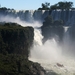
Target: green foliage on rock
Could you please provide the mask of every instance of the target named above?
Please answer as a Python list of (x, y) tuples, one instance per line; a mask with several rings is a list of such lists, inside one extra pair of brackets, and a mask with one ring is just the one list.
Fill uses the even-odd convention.
[(53, 26), (63, 26), (64, 23), (63, 20), (56, 20), (54, 21), (52, 16), (50, 15), (48, 15), (45, 19), (43, 23), (43, 26), (41, 27)]
[(32, 46), (34, 37), (34, 29), (31, 27), (23, 27), (15, 23), (4, 23), (0, 24), (0, 75), (41, 75), (46, 73), (46, 71), (39, 65), (41, 64), (35, 63), (34, 63), (28, 60), (29, 48)]
[(51, 24), (53, 23), (53, 19), (51, 15), (49, 15), (45, 18), (45, 22)]
[(63, 9), (61, 10), (66, 9), (71, 9), (73, 5), (73, 2), (69, 2), (65, 1), (63, 2), (61, 1), (56, 4), (51, 6), (50, 9), (54, 9), (52, 10), (57, 9)]
[(65, 10), (73, 8), (73, 2), (69, 1), (70, 2), (65, 1), (61, 1), (55, 4), (50, 6), (50, 3), (49, 2), (43, 3), (40, 5), (43, 7), (39, 8), (37, 9), (39, 10), (51, 10), (62, 9), (62, 10), (65, 9), (67, 9)]
[(41, 4), (42, 8), (38, 8), (38, 10), (49, 10), (50, 6), (50, 3), (46, 2)]
[(42, 27), (41, 25), (42, 33), (43, 37), (44, 35), (44, 39), (43, 40), (45, 41), (52, 38), (56, 38), (60, 40), (58, 41), (62, 40), (63, 36), (64, 30), (63, 26), (64, 24), (62, 20), (56, 20), (54, 21), (52, 17), (52, 15), (51, 17), (50, 15), (46, 17), (44, 22), (43, 23)]
[(13, 23), (6, 23), (2, 25), (0, 25), (0, 53), (6, 54), (4, 53), (8, 53), (12, 54), (10, 53), (19, 54), (26, 54), (24, 55), (28, 56), (29, 50), (29, 49), (32, 45), (34, 37), (34, 29), (31, 27), (23, 27), (17, 24)]
[(45, 73), (45, 69), (44, 71), (43, 69), (38, 63), (34, 63), (28, 60), (25, 56), (21, 55), (13, 54), (4, 55), (0, 54), (0, 75), (41, 75), (41, 72)]

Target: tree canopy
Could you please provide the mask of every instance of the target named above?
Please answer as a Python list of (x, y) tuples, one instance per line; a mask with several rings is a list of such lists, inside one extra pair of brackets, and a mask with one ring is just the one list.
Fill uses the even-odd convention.
[(69, 2), (65, 1), (67, 2), (59, 2), (56, 4), (51, 6), (50, 9), (68, 9), (72, 8), (73, 4), (73, 2)]
[(61, 1), (55, 4), (50, 6), (50, 3), (46, 2), (41, 4), (41, 7), (43, 8), (38, 8), (38, 10), (49, 10), (62, 9), (71, 9), (73, 5), (73, 2), (68, 1), (70, 2), (64, 1), (63, 2)]
[(42, 8), (38, 8), (38, 10), (49, 10), (50, 6), (50, 3), (46, 2), (41, 4)]

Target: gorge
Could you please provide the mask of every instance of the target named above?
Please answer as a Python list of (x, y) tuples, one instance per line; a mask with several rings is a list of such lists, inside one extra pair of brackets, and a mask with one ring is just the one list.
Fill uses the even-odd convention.
[[(4, 23), (12, 22), (17, 23), (23, 26), (29, 26), (33, 27), (32, 30), (34, 27), (34, 37), (33, 46), (31, 46), (29, 55), (29, 60), (31, 60), (31, 61), (40, 63), (43, 68), (47, 71), (47, 75), (74, 75), (75, 73), (75, 49), (74, 51), (75, 47), (75, 28), (74, 30), (75, 26), (75, 20), (74, 22), (75, 13), (74, 15), (75, 11), (75, 10), (71, 10), (72, 9), (68, 10), (58, 10), (48, 11), (42, 10), (44, 11), (37, 10), (33, 11), (29, 10), (24, 11), (8, 10), (0, 10), (0, 22), (2, 23), (6, 22)], [(47, 16), (51, 16), (54, 18), (49, 18), (49, 22), (48, 20), (46, 21)], [(28, 37), (31, 39), (31, 36)]]

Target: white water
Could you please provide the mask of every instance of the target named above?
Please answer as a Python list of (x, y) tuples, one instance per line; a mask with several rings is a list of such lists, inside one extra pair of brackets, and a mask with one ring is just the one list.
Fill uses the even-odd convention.
[[(66, 39), (68, 40), (70, 40), (66, 38), (68, 37), (66, 36), (67, 37), (63, 37), (65, 38), (64, 43), (64, 45), (63, 46), (59, 45), (57, 41), (53, 38), (54, 39), (48, 40), (44, 43), (46, 44), (42, 44), (43, 35), (42, 37), (41, 32), (41, 30), (39, 29), (35, 29), (34, 32), (35, 36), (34, 37), (34, 44), (32, 48), (31, 47), (30, 57), (29, 55), (29, 60), (31, 60), (31, 61), (40, 63), (45, 69), (45, 70), (50, 71), (56, 72), (57, 74), (62, 75), (75, 75), (75, 62), (74, 58), (70, 57), (69, 58), (70, 54), (69, 56), (64, 56), (62, 53), (63, 50), (65, 50), (67, 51), (66, 55), (67, 55), (69, 50), (66, 49), (70, 49), (68, 48), (68, 44), (67, 43), (70, 43), (68, 42), (66, 43)], [(0, 21), (3, 22), (14, 22), (22, 25), (23, 26), (33, 26), (34, 28), (42, 26), (41, 25), (41, 24), (37, 22), (35, 22), (31, 24), (25, 22), (20, 20), (19, 18), (15, 18), (17, 19), (7, 16), (3, 17), (0, 17)], [(64, 65), (62, 67), (57, 65), (58, 62), (60, 65)], [(65, 32), (67, 32), (67, 29), (65, 29)]]
[(65, 33), (66, 33), (69, 27), (70, 26), (64, 26), (64, 29)]
[[(34, 32), (34, 43), (35, 45), (33, 46), (38, 45), (42, 45), (42, 41), (40, 41), (44, 38), (43, 37), (41, 34), (41, 30), (39, 29), (35, 29)], [(37, 35), (38, 35), (38, 36), (37, 37)]]
[[(71, 47), (70, 45), (72, 44), (67, 44), (71, 42), (68, 40), (71, 40), (67, 37), (69, 37), (67, 33), (68, 27), (64, 27), (64, 31), (65, 29), (64, 33), (65, 31), (63, 43), (62, 45), (59, 45), (57, 41), (53, 38), (54, 39), (48, 40), (44, 43), (46, 44), (42, 44), (40, 46), (40, 44), (39, 40), (41, 41), (41, 44), (42, 42), (42, 38), (40, 36), (40, 39), (38, 40), (37, 40), (39, 43), (39, 45), (38, 45), (34, 43), (34, 45), (32, 49), (31, 50), (29, 60), (40, 63), (44, 68), (47, 72), (52, 72), (50, 71), (57, 73), (59, 75), (75, 75), (75, 62), (74, 57), (71, 57), (69, 53), (70, 48), (69, 50), (70, 46)], [(37, 38), (39, 35), (37, 32), (35, 37), (34, 39), (34, 41), (36, 37)], [(63, 53), (63, 49), (64, 51), (66, 53)], [(40, 35), (42, 36), (41, 33)]]
[[(58, 61), (59, 62), (54, 62), (51, 60), (45, 59), (47, 60), (43, 59), (35, 59), (31, 58), (30, 60), (35, 61), (33, 62), (37, 62), (41, 64), (41, 66), (43, 66), (46, 71), (49, 72), (54, 72), (58, 74), (59, 75), (75, 75), (75, 60), (74, 59), (63, 57), (65, 58), (62, 58), (60, 62)], [(61, 64), (62, 65), (64, 66), (62, 67), (58, 66), (57, 63)]]

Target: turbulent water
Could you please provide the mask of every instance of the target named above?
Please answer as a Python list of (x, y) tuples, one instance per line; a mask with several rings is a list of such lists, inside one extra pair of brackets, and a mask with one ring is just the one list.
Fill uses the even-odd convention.
[[(57, 62), (46, 59), (35, 59), (31, 58), (30, 60), (35, 61), (33, 62), (37, 62), (41, 64), (41, 66), (43, 66), (46, 71), (49, 72), (54, 72), (58, 74), (59, 75), (75, 75), (75, 60), (70, 58), (63, 57), (63, 59), (59, 62), (60, 61)], [(59, 63), (61, 66), (58, 66)]]
[[(34, 42), (36, 41), (36, 45), (35, 42), (34, 45), (32, 49), (31, 50), (29, 60), (40, 63), (48, 73), (48, 74), (50, 75), (52, 74), (49, 74), (50, 72), (54, 72), (58, 74), (59, 75), (75, 75), (75, 61), (73, 56), (70, 55), (73, 55), (69, 53), (71, 47), (70, 42), (69, 36), (67, 31), (69, 27), (64, 27), (64, 36), (63, 41), (61, 45), (57, 42), (59, 41), (54, 38), (51, 39), (46, 41), (43, 45), (42, 42), (42, 38), (43, 38), (41, 34), (36, 32), (35, 30), (36, 36), (35, 34)], [(36, 38), (38, 37), (38, 35), (40, 39), (35, 39)]]
[(0, 20), (2, 22), (14, 22), (22, 25), (23, 26), (33, 26), (34, 28), (34, 36), (35, 34), (34, 38), (34, 42), (33, 46), (30, 51), (29, 60), (31, 60), (31, 61), (40, 63), (43, 68), (44, 66), (44, 68), (48, 73), (50, 72), (54, 72), (58, 74), (59, 75), (75, 75), (75, 62), (74, 57), (71, 56), (69, 52), (72, 47), (71, 46), (70, 42), (71, 42), (67, 31), (68, 29), (68, 27), (64, 27), (64, 39), (62, 44), (60, 44), (59, 45), (58, 40), (55, 39), (55, 37), (51, 39), (46, 41), (43, 45), (42, 40), (44, 38), (41, 33), (41, 29), (37, 28), (40, 27), (42, 24), (36, 21), (35, 23), (35, 21), (32, 23), (28, 23), (24, 21), (21, 21), (19, 17), (18, 18), (14, 18), (7, 16), (5, 17), (1, 17)]
[[(41, 10), (43, 11), (39, 10), (17, 10), (19, 11), (15, 10), (8, 10), (4, 11), (0, 10), (0, 17), (3, 17), (4, 15), (4, 17), (9, 15), (11, 18), (11, 16), (15, 18), (20, 17), (21, 20), (29, 22), (34, 22), (34, 20), (39, 21), (44, 21), (44, 17), (45, 19), (48, 15), (52, 15), (53, 19), (56, 20), (64, 20), (62, 21), (66, 24), (64, 25), (71, 25), (75, 24), (75, 10), (68, 9), (70, 10), (62, 10), (64, 11), (60, 10), (53, 10), (52, 12), (47, 10)], [(10, 19), (9, 18), (9, 20), (10, 20)]]

